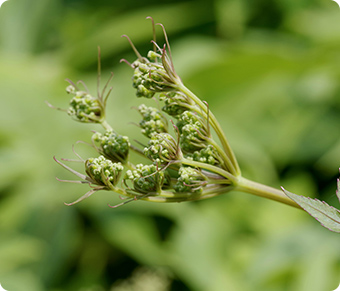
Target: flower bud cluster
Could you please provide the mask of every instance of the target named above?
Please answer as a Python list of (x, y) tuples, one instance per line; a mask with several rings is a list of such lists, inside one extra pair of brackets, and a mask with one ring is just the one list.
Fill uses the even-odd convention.
[(70, 106), (67, 112), (70, 116), (72, 116), (77, 120), (81, 122), (88, 123), (99, 123), (103, 121), (104, 115), (104, 111), (99, 99), (95, 98), (88, 93), (84, 91), (77, 91), (75, 87), (70, 84), (66, 89), (67, 92), (75, 96), (70, 100)]
[(126, 36), (135, 52), (138, 58), (131, 66), (134, 70), (133, 81), (133, 87), (137, 89), (136, 96), (141, 97), (152, 98), (156, 92), (165, 92), (176, 91), (178, 85), (181, 81), (175, 71), (173, 66), (170, 48), (165, 31), (164, 29), (164, 33), (166, 40), (166, 45), (161, 49), (154, 40), (154, 50), (148, 52), (147, 57), (142, 57), (136, 49), (130, 39)]
[(146, 105), (142, 104), (138, 107), (138, 110), (140, 114), (141, 114), (143, 118), (140, 122), (139, 124), (142, 129), (141, 132), (146, 136), (150, 138), (156, 134), (159, 133), (167, 132), (167, 121), (160, 111), (153, 107), (147, 107)]
[(106, 159), (104, 156), (100, 156), (97, 158), (90, 158), (85, 161), (85, 170), (90, 179), (96, 182), (97, 185), (104, 186), (111, 188), (117, 184), (119, 180), (121, 174), (124, 168), (120, 162), (114, 163), (110, 160)]
[(148, 79), (148, 66), (143, 63), (139, 61), (136, 61), (131, 65), (135, 68), (134, 73), (132, 80), (133, 82), (133, 86), (136, 90), (136, 96), (139, 97), (151, 98), (155, 95), (154, 91), (149, 90), (150, 86), (150, 83)]
[(159, 100), (164, 101), (164, 105), (165, 104), (162, 108), (162, 110), (166, 113), (171, 116), (177, 117), (187, 110), (187, 107), (186, 107), (182, 105), (186, 105), (187, 101), (185, 97), (182, 95), (178, 93), (174, 92), (171, 92), (167, 94), (160, 94)]
[(195, 151), (186, 155), (186, 158), (191, 159), (198, 162), (205, 163), (213, 165), (217, 165), (221, 164), (221, 159), (218, 154), (215, 148), (211, 145), (207, 145), (206, 147), (198, 151)]
[(129, 138), (126, 136), (119, 135), (111, 130), (107, 130), (104, 135), (98, 132), (93, 134), (92, 139), (93, 144), (96, 150), (102, 155), (108, 159), (114, 162), (120, 162), (124, 164), (126, 163), (128, 158), (130, 145)]
[(170, 177), (166, 171), (158, 170), (156, 166), (152, 164), (153, 165), (149, 165), (137, 164), (135, 170), (128, 170), (125, 175), (124, 180), (124, 184), (128, 187), (127, 182), (130, 181), (132, 182), (133, 186), (132, 190), (135, 192), (145, 194), (152, 194), (156, 195), (160, 193), (164, 184), (168, 185), (170, 181)]
[[(127, 36), (130, 43), (137, 56), (137, 60), (130, 65), (134, 71), (132, 81), (138, 97), (152, 98), (157, 97), (164, 104), (161, 110), (141, 104), (137, 109), (143, 118), (139, 123), (142, 134), (149, 138), (148, 144), (143, 150), (130, 144), (128, 137), (120, 135), (113, 131), (105, 118), (105, 110), (106, 102), (112, 87), (106, 95), (104, 94), (109, 82), (104, 87), (102, 92), (98, 91), (98, 98), (93, 97), (86, 91), (80, 91), (75, 84), (69, 81), (71, 85), (67, 87), (67, 92), (73, 95), (67, 112), (77, 120), (83, 122), (100, 123), (105, 129), (106, 133), (95, 132), (92, 137), (92, 145), (100, 155), (98, 158), (90, 158), (85, 161), (85, 169), (87, 176), (77, 172), (60, 162), (56, 160), (59, 164), (83, 180), (68, 182), (88, 183), (92, 189), (76, 201), (68, 205), (76, 203), (88, 197), (99, 190), (111, 190), (130, 198), (119, 205), (125, 204), (130, 201), (141, 199), (152, 201), (164, 202), (185, 201), (218, 195), (224, 191), (228, 191), (237, 179), (232, 175), (237, 172), (237, 164), (214, 116), (210, 114), (208, 104), (203, 102), (185, 87), (176, 73), (173, 65), (170, 48), (165, 31), (163, 27), (166, 44), (161, 49), (154, 40), (154, 50), (149, 52), (147, 57), (142, 57)], [(135, 165), (128, 160), (130, 149), (150, 160), (150, 165), (139, 164)], [(223, 149), (213, 140), (210, 132), (210, 126), (219, 138)], [(175, 136), (171, 134), (171, 127), (168, 132), (168, 123), (167, 116), (171, 116)], [(127, 169), (121, 183), (121, 187), (116, 186), (125, 167)], [(98, 88), (100, 77), (100, 64), (98, 70)]]
[(137, 60), (131, 65), (134, 69), (133, 82), (133, 87), (137, 89), (136, 96), (139, 97), (152, 98), (156, 92), (170, 91), (171, 87), (167, 79), (167, 74), (161, 63), (156, 60), (162, 56), (152, 51), (148, 53), (149, 60), (148, 58), (144, 58), (141, 60)]
[(179, 176), (177, 180), (177, 182), (174, 186), (175, 191), (178, 192), (201, 192), (203, 187), (207, 184), (207, 179), (200, 171), (195, 169), (191, 167), (184, 167), (182, 166), (179, 170)]
[(192, 153), (203, 148), (207, 147), (207, 140), (210, 135), (208, 130), (203, 122), (202, 118), (193, 112), (189, 111), (185, 111), (179, 116), (179, 120), (177, 126), (181, 134), (180, 139), (180, 145), (182, 150), (187, 153)]
[(149, 141), (148, 146), (144, 148), (144, 152), (145, 156), (146, 156), (152, 160), (157, 164), (165, 164), (172, 161), (180, 160), (182, 155), (179, 148), (177, 143), (171, 135), (167, 133), (161, 133), (159, 134), (153, 135)]

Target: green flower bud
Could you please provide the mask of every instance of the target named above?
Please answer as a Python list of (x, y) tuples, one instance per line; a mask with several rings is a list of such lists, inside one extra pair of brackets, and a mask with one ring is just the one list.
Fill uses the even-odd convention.
[(132, 181), (133, 186), (132, 190), (138, 193), (145, 194), (149, 193), (150, 194), (156, 194), (160, 193), (164, 184), (169, 184), (170, 178), (166, 171), (159, 171), (155, 165), (148, 165), (138, 164), (135, 170), (128, 170), (125, 175), (124, 180), (125, 185), (127, 186), (127, 182), (128, 180)]
[(127, 136), (118, 135), (111, 130), (106, 132), (104, 135), (98, 132), (93, 134), (92, 139), (95, 149), (102, 155), (106, 158), (114, 162), (120, 162), (124, 164), (126, 163), (128, 157), (130, 144)]
[(187, 152), (191, 152), (196, 151), (205, 146), (205, 144), (201, 142), (203, 141), (200, 137), (199, 131), (199, 127), (196, 126), (191, 124), (186, 124), (182, 129), (182, 133), (180, 139), (180, 144), (183, 151)]
[(165, 104), (162, 108), (162, 110), (171, 116), (177, 117), (185, 111), (187, 110), (187, 108), (178, 104), (178, 101), (183, 101), (180, 103), (185, 104), (186, 100), (180, 94), (173, 92), (168, 93), (170, 94), (161, 94), (160, 96), (160, 100), (163, 101), (164, 99)]
[(71, 94), (75, 94), (76, 93), (76, 89), (73, 85), (69, 85), (68, 87), (67, 85), (66, 92), (70, 94), (71, 92)]
[(194, 112), (186, 111), (180, 115), (177, 125), (181, 135), (180, 138), (180, 143), (181, 149), (185, 152), (189, 153), (193, 153), (194, 151), (198, 151), (207, 146), (207, 140), (210, 136), (209, 132), (206, 127), (202, 119), (198, 115), (193, 113)]
[(132, 82), (133, 87), (137, 89), (136, 94), (137, 97), (144, 97), (149, 99), (153, 97), (155, 93), (149, 89), (150, 86), (147, 81), (148, 79), (148, 73), (149, 69), (147, 65), (137, 60), (131, 65), (135, 68), (133, 77), (132, 78), (133, 84)]
[(114, 163), (103, 156), (99, 156), (98, 158), (90, 158), (85, 161), (85, 169), (87, 174), (92, 180), (96, 182), (97, 185), (104, 186), (110, 188), (118, 183), (121, 174), (124, 168), (121, 163)]
[[(200, 126), (202, 122), (201, 121), (199, 116), (195, 113), (191, 111), (184, 111), (179, 118), (179, 123), (180, 121), (182, 125), (183, 123), (183, 126), (187, 124), (198, 124), (196, 125)], [(181, 127), (179, 126), (180, 131), (181, 131)]]
[(159, 54), (153, 51), (149, 51), (147, 55), (148, 59), (152, 62), (157, 62), (157, 59), (161, 59), (162, 56)]
[(182, 158), (182, 154), (179, 148), (177, 143), (171, 135), (167, 133), (160, 133), (152, 136), (148, 143), (148, 147), (144, 148), (144, 154), (158, 164), (165, 164), (171, 161), (179, 160)]
[[(133, 83), (132, 81), (133, 88), (137, 89), (139, 85), (141, 85), (143, 80), (142, 77), (142, 73), (138, 70), (136, 69), (134, 72), (134, 74), (132, 78)], [(136, 96), (139, 97), (141, 96)]]
[(137, 86), (136, 96), (139, 97), (144, 97), (149, 99), (153, 97), (155, 94), (155, 92), (153, 92), (147, 89), (148, 88), (141, 84)]
[(163, 115), (155, 108), (151, 107), (147, 107), (147, 106), (143, 104), (138, 107), (139, 114), (140, 113), (141, 114), (143, 118), (140, 122), (139, 124), (142, 129), (141, 132), (146, 136), (150, 138), (154, 135), (158, 133), (167, 132), (167, 122)]
[(78, 91), (71, 85), (66, 88), (68, 93), (75, 95), (70, 101), (70, 106), (67, 112), (69, 115), (75, 117), (78, 121), (86, 123), (99, 123), (103, 120), (104, 116), (104, 109), (100, 102), (97, 98), (92, 97), (89, 93), (82, 91)]
[[(154, 41), (153, 43), (154, 51), (149, 51), (147, 58), (142, 56), (138, 51), (128, 36), (124, 35), (128, 40), (138, 59), (130, 65), (135, 70), (133, 80), (133, 86), (137, 89), (139, 85), (143, 85), (147, 89), (155, 93), (158, 92), (170, 92), (178, 90), (178, 86), (182, 83), (179, 77), (176, 73), (173, 65), (170, 47), (164, 27), (163, 28), (166, 43), (162, 48)], [(139, 97), (143, 96), (144, 90), (140, 90), (137, 92)]]
[(140, 72), (141, 76), (146, 76), (144, 75), (149, 74), (149, 70), (150, 70), (147, 64), (142, 62), (138, 62), (138, 61), (134, 63), (137, 68), (135, 69)]
[(220, 159), (218, 154), (216, 150), (212, 145), (209, 145), (199, 151), (196, 151), (185, 156), (187, 158), (196, 161), (213, 165), (217, 165), (220, 164)]
[(132, 65), (134, 69), (133, 82), (133, 87), (137, 89), (136, 93), (137, 97), (141, 97), (152, 98), (156, 92), (169, 92), (174, 90), (169, 77), (166, 71), (163, 67), (162, 63), (156, 62), (157, 58), (162, 59), (162, 56), (156, 53), (149, 53), (152, 60), (151, 62), (146, 58), (136, 60)]
[(181, 167), (179, 170), (179, 179), (178, 177), (177, 182), (174, 186), (174, 190), (177, 192), (201, 192), (203, 187), (207, 184), (206, 177), (199, 171), (191, 167)]

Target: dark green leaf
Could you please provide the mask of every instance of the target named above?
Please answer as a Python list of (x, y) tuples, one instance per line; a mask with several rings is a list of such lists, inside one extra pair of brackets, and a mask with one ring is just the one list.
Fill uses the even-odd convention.
[[(325, 227), (334, 232), (340, 233), (340, 211), (333, 207), (328, 205), (326, 202), (315, 199), (294, 194), (282, 188), (282, 189), (287, 196), (298, 204), (307, 212), (313, 217), (321, 223), (321, 225)], [(338, 186), (339, 188), (339, 181)]]

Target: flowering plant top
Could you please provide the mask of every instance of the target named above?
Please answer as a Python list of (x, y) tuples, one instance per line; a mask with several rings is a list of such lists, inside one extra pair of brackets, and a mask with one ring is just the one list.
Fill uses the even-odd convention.
[[(160, 24), (166, 42), (160, 46), (156, 41), (155, 24), (152, 18), (148, 17), (152, 22), (154, 36), (152, 41), (153, 47), (145, 57), (140, 54), (128, 36), (124, 35), (127, 39), (136, 55), (137, 59), (131, 63), (124, 59), (120, 61), (127, 63), (133, 70), (132, 83), (138, 98), (154, 99), (159, 104), (163, 104), (161, 109), (140, 104), (137, 109), (142, 118), (138, 124), (142, 134), (149, 139), (148, 143), (141, 147), (141, 143), (132, 144), (129, 137), (116, 132), (107, 120), (106, 102), (113, 88), (107, 89), (113, 73), (100, 92), (100, 49), (98, 55), (98, 72), (97, 97), (92, 96), (82, 81), (85, 92), (70, 80), (66, 91), (73, 96), (67, 110), (56, 108), (65, 112), (78, 122), (101, 124), (105, 132), (94, 132), (90, 145), (98, 152), (99, 157), (82, 160), (86, 174), (79, 173), (55, 158), (56, 162), (80, 178), (80, 181), (65, 181), (75, 183), (88, 184), (91, 188), (88, 192), (77, 200), (66, 205), (73, 205), (101, 190), (112, 191), (127, 199), (112, 208), (137, 200), (157, 202), (179, 202), (197, 200), (213, 197), (235, 190), (252, 194), (277, 201), (298, 208), (303, 208), (332, 231), (340, 232), (340, 211), (319, 201), (296, 195), (285, 190), (281, 191), (249, 180), (243, 177), (235, 155), (217, 119), (211, 111), (207, 102), (203, 101), (185, 86), (175, 70), (170, 46), (164, 26)], [(145, 163), (136, 165), (129, 159), (131, 150), (145, 157)]]

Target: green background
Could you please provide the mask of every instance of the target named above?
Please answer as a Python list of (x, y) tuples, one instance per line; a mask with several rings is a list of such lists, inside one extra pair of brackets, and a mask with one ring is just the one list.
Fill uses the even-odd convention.
[[(76, 206), (67, 207), (62, 203), (74, 201), (88, 190), (87, 186), (60, 183), (53, 178), (74, 179), (72, 175), (55, 163), (51, 157), (75, 158), (71, 148), (78, 140), (89, 141), (92, 130), (100, 130), (99, 126), (75, 123), (66, 114), (47, 108), (45, 100), (59, 107), (67, 108), (69, 99), (65, 92), (65, 78), (84, 80), (94, 95), (96, 91), (97, 45), (102, 49), (103, 82), (114, 71), (113, 92), (108, 102), (108, 121), (120, 133), (145, 142), (137, 127), (130, 123), (139, 121), (138, 113), (131, 108), (145, 101), (136, 98), (131, 83), (132, 69), (118, 61), (123, 57), (132, 62), (135, 58), (123, 34), (128, 34), (143, 55), (151, 48), (152, 30), (148, 15), (165, 25), (170, 39), (176, 70), (186, 85), (204, 100), (208, 101), (211, 109), (219, 120), (238, 159), (245, 177), (276, 187), (283, 186), (291, 192), (321, 199), (338, 208), (339, 203), (335, 194), (340, 152), (340, 8), (332, 0), (281, 0), (149, 1), (8, 0), (0, 10), (0, 282), (7, 291), (77, 290), (86, 291), (166, 291), (170, 290), (217, 291), (277, 291), (290, 290), (307, 291), (334, 290), (340, 282), (340, 236), (325, 229), (307, 214), (284, 205), (242, 193), (234, 192), (204, 201), (175, 204), (161, 204), (138, 201), (113, 210), (106, 205), (119, 203), (118, 195), (110, 192), (99, 192)], [(91, 148), (78, 143), (75, 150), (84, 158), (96, 155)], [(158, 42), (163, 43), (160, 28)]]

